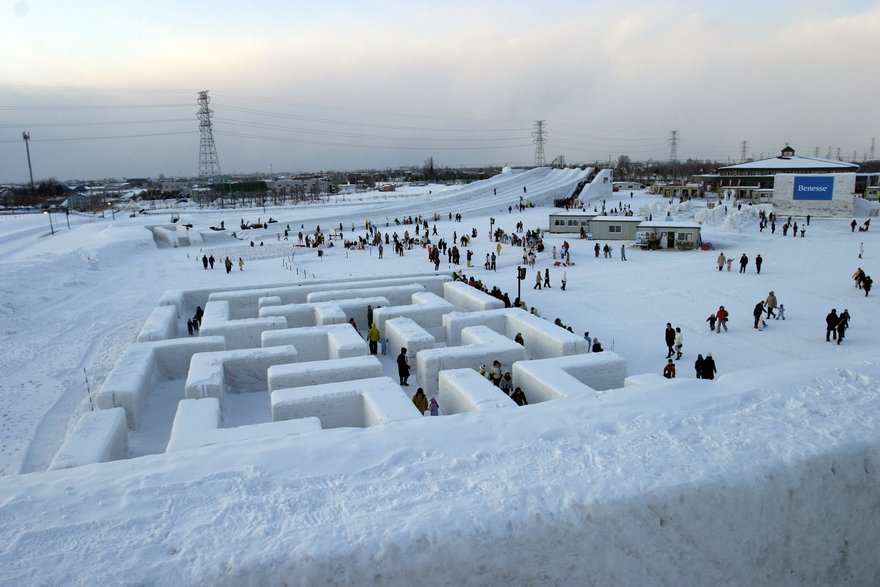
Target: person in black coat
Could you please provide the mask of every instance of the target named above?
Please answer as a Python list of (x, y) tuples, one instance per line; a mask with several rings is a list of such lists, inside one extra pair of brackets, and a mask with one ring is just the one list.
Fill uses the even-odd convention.
[(740, 258), (740, 273), (745, 273), (748, 262), (748, 258), (744, 252)]
[(757, 329), (760, 320), (764, 312), (764, 301), (760, 301), (754, 308), (753, 312), (754, 320), (754, 328)]
[(703, 355), (699, 353), (694, 365), (696, 376), (697, 379), (701, 379), (703, 374), (704, 366), (704, 360)]
[(670, 358), (674, 353), (674, 348), (673, 348), (675, 337), (675, 330), (672, 328), (671, 323), (667, 323), (665, 331), (665, 341), (668, 349), (666, 358)]
[(713, 380), (715, 375), (717, 371), (715, 363), (711, 353), (708, 353), (704, 359), (703, 362), (702, 379), (706, 379)]
[(826, 315), (826, 341), (830, 341), (833, 335), (835, 341), (837, 338), (836, 328), (839, 321), (839, 318), (836, 312), (836, 309), (832, 309), (830, 313)]
[(528, 405), (528, 402), (524, 393), (520, 387), (516, 387), (513, 393), (511, 394), (511, 398), (517, 405), (522, 406)]
[(410, 367), (407, 361), (406, 353), (408, 348), (402, 347), (400, 353), (397, 358), (398, 372), (401, 386), (408, 386), (408, 378), (410, 374)]

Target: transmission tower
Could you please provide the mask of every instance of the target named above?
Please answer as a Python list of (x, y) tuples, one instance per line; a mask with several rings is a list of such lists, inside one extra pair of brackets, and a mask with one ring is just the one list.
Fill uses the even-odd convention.
[(199, 178), (213, 184), (221, 173), (219, 162), (213, 136), (213, 127), (211, 119), (213, 115), (213, 111), (209, 107), (210, 100), (207, 90), (198, 92), (198, 99), (199, 109), (197, 117), (199, 121), (200, 139), (199, 164)]
[(829, 144), (826, 155), (825, 159), (831, 159), (832, 155), (832, 148)]
[(532, 135), (534, 140), (535, 148), (534, 166), (539, 167), (545, 165), (544, 144), (548, 132), (544, 126), (545, 122), (544, 120), (539, 120), (534, 122)]
[(673, 162), (677, 161), (677, 148), (679, 139), (677, 130), (670, 131), (670, 141), (669, 139), (670, 146), (670, 161)]
[(869, 160), (873, 160), (872, 161), (876, 159), (875, 154), (875, 147), (876, 139), (872, 138), (870, 150)]
[(741, 144), (741, 157), (740, 162), (743, 163), (746, 161), (746, 157), (748, 146), (748, 142), (746, 141), (742, 141)]
[(819, 157), (819, 149), (821, 149), (817, 146), (814, 151), (814, 157), (817, 158)]

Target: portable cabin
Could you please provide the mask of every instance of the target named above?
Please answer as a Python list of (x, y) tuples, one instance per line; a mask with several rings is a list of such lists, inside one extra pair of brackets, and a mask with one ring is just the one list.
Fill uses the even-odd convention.
[(670, 220), (664, 220), (645, 221), (638, 225), (635, 244), (644, 249), (667, 249), (690, 250), (698, 249), (702, 245), (700, 229), (700, 224), (696, 222)]

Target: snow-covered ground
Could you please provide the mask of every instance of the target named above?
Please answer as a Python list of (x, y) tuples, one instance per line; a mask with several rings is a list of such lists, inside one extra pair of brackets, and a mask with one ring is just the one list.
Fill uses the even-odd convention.
[[(96, 391), (166, 290), (272, 283), (409, 274), (432, 270), (421, 248), (398, 255), (331, 248), (321, 260), (312, 250), (289, 257), (262, 254), (288, 223), (293, 230), (356, 224), (360, 235), (367, 218), (383, 228), (396, 217), (441, 214), (436, 228), (448, 240), (477, 227), (473, 256), (478, 266), (495, 244), (488, 241), (489, 217), (509, 233), (521, 219), (527, 228), (546, 228), (552, 199), (568, 193), (584, 172), (538, 170), (455, 188), (432, 186), (350, 196), (323, 207), (183, 211), (181, 221), (198, 228), (271, 216), (280, 221), (267, 230), (244, 232), (245, 241), (215, 244), (204, 250), (248, 259), (244, 271), (202, 270), (199, 247), (157, 248), (146, 226), (166, 222), (171, 214), (97, 219), (55, 217), (52, 237), (46, 215), (0, 217), (0, 470), (1, 584), (498, 584), (878, 584), (878, 484), (880, 333), (876, 300), (853, 286), (855, 267), (880, 276), (880, 245), (875, 232), (851, 233), (848, 219), (812, 219), (804, 238), (758, 232), (757, 207), (708, 211), (701, 202), (672, 206), (654, 195), (619, 193), (606, 203), (685, 220), (704, 217), (703, 236), (716, 250), (688, 252), (642, 251), (627, 245), (627, 260), (592, 256), (593, 242), (548, 234), (538, 267), (551, 266), (550, 249), (568, 240), (575, 266), (567, 268), (568, 291), (559, 290), (560, 269), (551, 268), (552, 288), (534, 291), (532, 278), (523, 282), (523, 299), (543, 316), (589, 332), (628, 361), (628, 374), (659, 373), (665, 363), (664, 324), (681, 326), (685, 343), (677, 380), (602, 392), (596, 398), (547, 402), (523, 408), (424, 419), (367, 429), (334, 429), (306, 435), (255, 440), (45, 473), (66, 432), (89, 407), (87, 388)], [(464, 271), (515, 296), (519, 251), (505, 246), (494, 273), (479, 267)], [(785, 321), (771, 321), (764, 332), (752, 329), (752, 308), (773, 289), (786, 310)], [(824, 317), (831, 308), (850, 311), (851, 327), (842, 346), (824, 341)], [(721, 376), (713, 382), (694, 380), (693, 360), (711, 351)], [(751, 259), (746, 274), (716, 270), (718, 251)], [(731, 312), (729, 333), (710, 334), (706, 319), (721, 304)], [(525, 187), (537, 207), (509, 214)], [(765, 259), (760, 276), (753, 269), (757, 253)], [(462, 223), (447, 221), (449, 212), (464, 214)], [(267, 246), (248, 247), (252, 233)]]

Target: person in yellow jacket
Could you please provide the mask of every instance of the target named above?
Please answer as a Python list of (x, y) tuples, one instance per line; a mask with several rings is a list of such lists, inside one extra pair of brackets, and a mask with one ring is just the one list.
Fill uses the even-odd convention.
[(429, 405), (428, 400), (423, 390), (423, 388), (419, 387), (416, 392), (412, 399), (413, 403), (423, 416)]
[(378, 344), (381, 337), (381, 333), (374, 322), (370, 327), (367, 334), (367, 338), (370, 351), (371, 355), (378, 355)]

